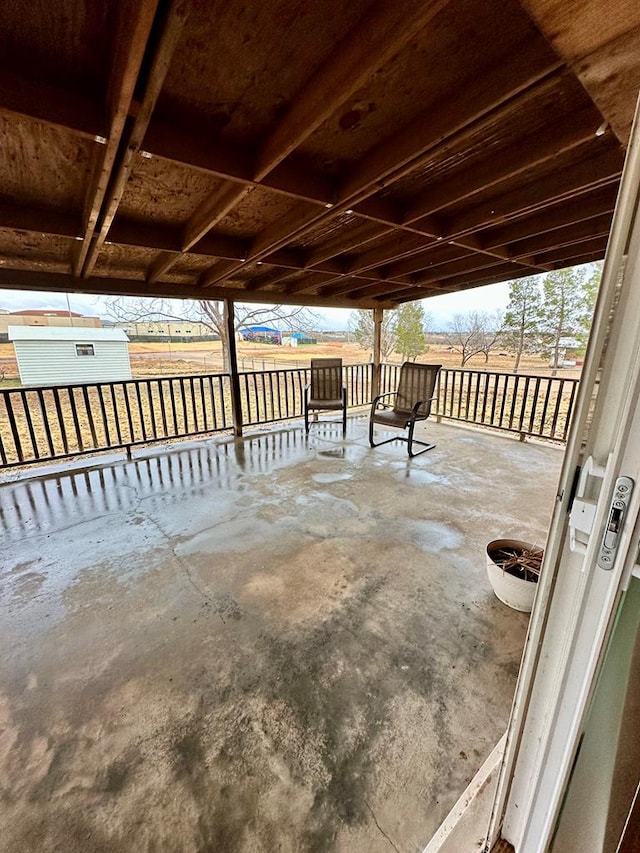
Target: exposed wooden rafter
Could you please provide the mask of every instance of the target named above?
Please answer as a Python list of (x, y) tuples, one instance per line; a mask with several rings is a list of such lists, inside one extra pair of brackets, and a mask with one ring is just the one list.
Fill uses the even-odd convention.
[(143, 293), (355, 306), (388, 304), (549, 270), (602, 256), (621, 174), (632, 84), (640, 79), (640, 10), (625, 0), (614, 0), (610, 16), (599, 13), (596, 0), (585, 0), (584, 17), (567, 15), (565, 5), (538, 0), (466, 0), (462, 5), (440, 0), (418, 4), (408, 0), (335, 0), (293, 8), (284, 1), (233, 0), (209, 5), (188, 0), (134, 0), (86, 6), (82, 0), (64, 0), (65, 13), (55, 18), (55, 37), (47, 33), (36, 8), (26, 4), (20, 16), (0, 17), (0, 266), (8, 286), (29, 285), (25, 272), (39, 273), (34, 284), (98, 292)]

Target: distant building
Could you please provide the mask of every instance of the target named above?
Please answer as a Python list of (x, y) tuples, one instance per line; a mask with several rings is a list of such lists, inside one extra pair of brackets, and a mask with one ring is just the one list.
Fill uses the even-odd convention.
[(141, 342), (164, 341), (168, 340), (181, 342), (218, 340), (219, 336), (203, 323), (197, 322), (173, 320), (157, 321), (149, 321), (121, 322), (114, 324), (125, 331), (131, 341)]
[(8, 341), (8, 326), (64, 327), (71, 326), (75, 328), (98, 328), (102, 325), (99, 317), (85, 315), (65, 310), (41, 309), (27, 309), (15, 312), (0, 310), (0, 341)]
[(127, 337), (123, 329), (81, 328), (68, 326), (56, 327), (12, 326), (8, 330), (9, 338), (13, 343), (22, 384), (26, 386), (59, 385), (120, 381), (132, 379)]
[[(569, 337), (564, 337), (559, 339), (558, 354), (558, 367), (571, 368), (583, 363), (578, 354), (583, 353), (584, 345), (577, 339)], [(554, 353), (550, 353), (549, 366), (553, 367)]]
[(312, 345), (317, 344), (317, 338), (303, 332), (295, 332), (291, 333), (286, 333), (283, 337), (283, 344), (293, 347), (304, 345)]
[(266, 343), (280, 345), (282, 342), (282, 335), (279, 330), (265, 326), (253, 326), (240, 329), (240, 335), (244, 341), (249, 341), (259, 343)]

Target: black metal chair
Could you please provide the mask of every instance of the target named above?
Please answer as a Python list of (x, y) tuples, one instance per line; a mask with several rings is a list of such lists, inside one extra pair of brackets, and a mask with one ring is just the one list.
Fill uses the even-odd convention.
[[(433, 449), (435, 445), (416, 440), (413, 436), (416, 423), (427, 419), (431, 410), (431, 404), (435, 399), (434, 392), (441, 365), (431, 365), (409, 362), (405, 362), (401, 368), (397, 391), (378, 395), (373, 401), (370, 414), (369, 433), (369, 441), (372, 448), (397, 440), (407, 441), (409, 457), (414, 457)], [(397, 436), (378, 442), (374, 442), (374, 424), (394, 429), (408, 430), (408, 437)], [(394, 397), (393, 405), (380, 404), (381, 399)], [(416, 452), (412, 451), (414, 445), (421, 445), (424, 449)]]
[(311, 359), (311, 383), (306, 387), (305, 400), (305, 429), (307, 434), (310, 428), (309, 413), (313, 411), (342, 411), (343, 438), (346, 433), (347, 403), (346, 388), (343, 384), (342, 373), (342, 359)]

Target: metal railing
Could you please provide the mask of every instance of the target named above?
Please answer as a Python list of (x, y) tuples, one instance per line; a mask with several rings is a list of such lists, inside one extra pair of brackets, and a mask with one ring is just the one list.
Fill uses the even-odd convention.
[[(310, 380), (310, 369), (290, 369), (240, 373), (240, 378), (243, 424), (249, 426), (275, 422), (300, 417), (304, 414), (304, 398), (305, 388)], [(347, 388), (347, 402), (349, 407), (358, 407), (368, 405), (372, 397), (372, 364), (356, 364), (343, 366), (344, 382)]]
[(193, 436), (229, 429), (232, 423), (230, 408), (229, 376), (219, 374), (136, 380), (108, 383), (12, 389), (0, 391), (0, 462), (4, 466), (42, 462), (94, 452), (125, 448), (172, 438)]
[[(523, 440), (527, 436), (559, 441), (566, 440), (579, 380), (570, 378), (514, 374), (501, 372), (458, 369), (441, 369), (436, 388), (437, 402), (432, 412), (436, 417), (457, 420), (497, 429), (518, 433)], [(386, 364), (382, 366), (381, 391), (393, 390), (397, 385), (400, 366)]]
[[(118, 449), (183, 437), (192, 437), (233, 429), (229, 375), (225, 374), (205, 374), (119, 382), (0, 390), (0, 464), (4, 467), (50, 461), (83, 454)], [(457, 420), (531, 436), (560, 441), (565, 441), (578, 385), (577, 379), (521, 375), (471, 370), (444, 369), (440, 372), (433, 417)], [(243, 425), (253, 426), (302, 417), (304, 410), (304, 392), (309, 379), (309, 369), (290, 369), (239, 373)], [(369, 405), (373, 393), (372, 364), (356, 364), (343, 367), (349, 408)], [(381, 365), (380, 383), (382, 392), (396, 389), (400, 365)]]

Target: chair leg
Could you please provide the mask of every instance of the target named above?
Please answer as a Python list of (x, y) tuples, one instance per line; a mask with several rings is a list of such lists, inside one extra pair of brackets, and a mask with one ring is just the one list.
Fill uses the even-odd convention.
[(305, 431), (307, 435), (309, 432), (309, 410), (307, 405), (305, 402), (305, 409), (304, 413), (305, 419)]
[(346, 406), (344, 406), (343, 411), (343, 439), (344, 439), (346, 435), (347, 425), (347, 411)]
[[(427, 452), (435, 447), (435, 444), (431, 444), (414, 439), (413, 436), (415, 426), (415, 422), (411, 422), (409, 426), (408, 436), (406, 440), (407, 442), (408, 454), (410, 459)], [(425, 449), (415, 452), (414, 453), (413, 446), (418, 445)]]
[(398, 440), (406, 440), (400, 436), (394, 436), (391, 438), (378, 442), (374, 442), (374, 423), (370, 418), (369, 427), (369, 442), (371, 447), (378, 447), (391, 442)]

